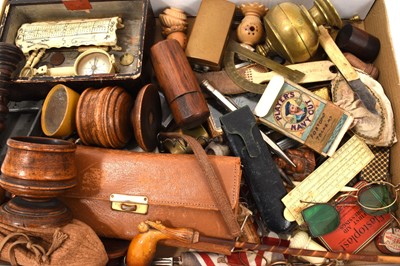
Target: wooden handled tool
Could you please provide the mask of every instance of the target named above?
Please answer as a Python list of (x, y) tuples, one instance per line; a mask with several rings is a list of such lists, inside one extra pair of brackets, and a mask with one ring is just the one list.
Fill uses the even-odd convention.
[(336, 66), (347, 82), (351, 88), (358, 97), (369, 111), (376, 114), (377, 112), (376, 107), (376, 100), (366, 87), (364, 83), (360, 79), (358, 74), (355, 70), (351, 65), (330, 35), (328, 31), (322, 25), (318, 27), (320, 33), (319, 40), (321, 45), (331, 60)]

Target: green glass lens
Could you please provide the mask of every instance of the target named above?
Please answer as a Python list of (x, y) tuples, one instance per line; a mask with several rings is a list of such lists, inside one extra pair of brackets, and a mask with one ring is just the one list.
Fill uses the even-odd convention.
[(332, 206), (328, 204), (317, 204), (303, 210), (302, 215), (304, 220), (307, 224), (311, 234), (315, 237), (327, 234), (333, 231), (338, 228), (340, 220), (339, 214), (336, 209)]
[[(372, 184), (372, 185), (362, 188), (359, 192), (358, 196), (358, 200), (360, 204), (362, 209), (367, 213), (371, 215), (376, 215), (374, 216), (380, 215), (391, 212), (396, 210), (397, 204), (393, 204), (394, 199), (392, 191), (391, 186), (378, 184)], [(394, 205), (390, 206), (392, 204)]]

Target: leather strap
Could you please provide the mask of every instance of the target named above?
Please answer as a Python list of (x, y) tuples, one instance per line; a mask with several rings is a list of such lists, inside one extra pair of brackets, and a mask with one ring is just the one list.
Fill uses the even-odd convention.
[(191, 136), (185, 135), (179, 133), (171, 132), (164, 132), (159, 134), (163, 137), (174, 138), (182, 138), (189, 144), (192, 149), (194, 154), (198, 161), (200, 166), (203, 171), (206, 178), (215, 201), (230, 232), (233, 237), (238, 237), (241, 233), (240, 227), (231, 207), (228, 197), (221, 183), (221, 180), (208, 159), (208, 156), (203, 148), (197, 140)]

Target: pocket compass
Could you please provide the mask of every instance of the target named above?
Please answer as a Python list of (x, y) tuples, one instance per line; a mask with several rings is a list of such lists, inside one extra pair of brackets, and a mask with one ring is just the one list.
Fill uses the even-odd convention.
[(114, 55), (110, 55), (109, 53), (102, 49), (98, 48), (92, 48), (85, 51), (78, 56), (74, 63), (73, 67), (63, 67), (49, 68), (45, 65), (38, 68), (35, 74), (43, 75), (56, 76), (73, 76), (80, 75), (82, 76), (87, 75), (106, 74), (110, 74), (115, 73), (115, 60)]
[(114, 67), (115, 60), (113, 55), (111, 55), (107, 52), (101, 49), (93, 48), (86, 51), (79, 55), (74, 64), (74, 70), (77, 75), (86, 75), (103, 74), (107, 74), (114, 73), (115, 70)]

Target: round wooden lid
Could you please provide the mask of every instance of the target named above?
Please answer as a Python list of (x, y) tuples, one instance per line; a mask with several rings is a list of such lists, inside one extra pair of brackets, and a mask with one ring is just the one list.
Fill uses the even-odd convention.
[(154, 150), (157, 146), (157, 135), (161, 129), (162, 117), (161, 103), (157, 87), (153, 84), (147, 84), (140, 90), (136, 98), (133, 110), (132, 109), (131, 119), (134, 130), (135, 137), (138, 144), (143, 150), (149, 152)]

